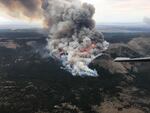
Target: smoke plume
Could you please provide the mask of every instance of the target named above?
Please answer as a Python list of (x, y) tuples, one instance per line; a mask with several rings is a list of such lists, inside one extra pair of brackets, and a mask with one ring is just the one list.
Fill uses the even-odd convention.
[(96, 58), (102, 55), (102, 52), (106, 50), (108, 48), (109, 44), (104, 40), (104, 36), (100, 32), (96, 31), (95, 26), (95, 21), (92, 19), (95, 12), (95, 8), (91, 5), (86, 3), (81, 3), (81, 1), (79, 0), (0, 0), (0, 6), (9, 12), (10, 15), (18, 17), (22, 17), (22, 16), (30, 18), (40, 18), (44, 17), (44, 22), (47, 27), (49, 36), (47, 37), (50, 37), (46, 40), (48, 41), (48, 45), (47, 47), (49, 51), (49, 55), (62, 63), (62, 68), (68, 71), (74, 75), (81, 75), (96, 76), (98, 75), (96, 71), (91, 69), (88, 67), (89, 63), (95, 59)]
[(58, 60), (62, 62), (63, 68), (64, 69), (68, 70), (70, 72), (74, 75), (80, 75), (97, 76), (97, 72), (96, 71), (89, 68), (88, 65), (92, 60), (101, 55), (103, 51), (107, 49), (109, 44), (104, 40), (104, 36), (100, 33), (96, 31), (95, 26), (95, 22), (92, 18), (95, 12), (95, 8), (92, 5), (85, 3), (82, 4), (79, 0), (44, 0), (42, 6), (43, 9), (46, 22), (49, 29), (48, 47), (51, 56), (58, 59)]
[(22, 18), (27, 17), (29, 19), (39, 18), (40, 17), (41, 19), (42, 15), (42, 10), (41, 8), (42, 0), (0, 0), (0, 9), (3, 10), (7, 11), (7, 13), (11, 16), (19, 18)]

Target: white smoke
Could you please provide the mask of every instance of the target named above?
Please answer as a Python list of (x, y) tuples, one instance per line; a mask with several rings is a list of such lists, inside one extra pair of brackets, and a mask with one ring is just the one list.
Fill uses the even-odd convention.
[(102, 55), (103, 50), (104, 51), (108, 48), (109, 44), (104, 40), (104, 36), (100, 33), (96, 31), (95, 27), (95, 23), (93, 19), (92, 18), (95, 12), (95, 8), (92, 5), (84, 3), (82, 5), (81, 1), (77, 0), (44, 0), (43, 3), (43, 8), (45, 16), (49, 29), (49, 33), (48, 44), (47, 48), (48, 48), (52, 57), (58, 59), (62, 64), (62, 68), (72, 73), (72, 75), (76, 75), (83, 76), (81, 75), (94, 76), (98, 76), (96, 70), (93, 70), (88, 67), (89, 63), (96, 58), (101, 55)]

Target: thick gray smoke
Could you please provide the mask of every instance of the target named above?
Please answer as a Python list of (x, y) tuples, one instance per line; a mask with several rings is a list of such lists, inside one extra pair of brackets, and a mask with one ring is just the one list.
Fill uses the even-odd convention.
[(52, 57), (56, 58), (60, 61), (62, 62), (63, 68), (64, 69), (68, 70), (70, 72), (74, 75), (80, 75), (97, 76), (97, 72), (96, 71), (89, 68), (88, 66), (91, 61), (102, 54), (102, 52), (108, 48), (109, 44), (104, 40), (104, 36), (100, 33), (96, 31), (95, 26), (95, 22), (92, 18), (95, 12), (95, 8), (92, 5), (85, 3), (82, 4), (79, 0), (44, 0), (42, 6), (42, 7), (44, 11), (45, 20), (49, 29), (48, 48)]
[(36, 18), (37, 19), (41, 18), (41, 19), (45, 18), (44, 22), (49, 31), (48, 33), (49, 35), (47, 48), (49, 49), (50, 55), (51, 56), (59, 60), (62, 64), (62, 68), (69, 71), (70, 72), (74, 75), (81, 75), (97, 76), (97, 72), (96, 71), (89, 68), (88, 66), (90, 62), (99, 56), (103, 54), (101, 53), (108, 48), (109, 44), (104, 40), (104, 36), (100, 33), (96, 31), (95, 26), (95, 21), (92, 19), (95, 12), (95, 9), (92, 5), (85, 3), (82, 4), (80, 0), (0, 0), (0, 9), (6, 11), (10, 14), (8, 15), (14, 16), (18, 18), (22, 17), (22, 18), (26, 17), (30, 19)]

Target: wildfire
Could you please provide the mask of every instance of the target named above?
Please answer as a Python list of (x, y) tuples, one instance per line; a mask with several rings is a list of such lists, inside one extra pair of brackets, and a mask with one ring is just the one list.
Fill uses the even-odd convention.
[(89, 51), (96, 48), (96, 44), (92, 43), (89, 47), (83, 48), (80, 49), (80, 52), (91, 52)]
[[(93, 60), (103, 54), (101, 52), (107, 49), (109, 44), (104, 40), (104, 36), (99, 32), (97, 31), (95, 27), (95, 23), (93, 19), (94, 11), (95, 13), (95, 8), (90, 4), (84, 3), (82, 4), (80, 0), (44, 0), (43, 8), (45, 17), (49, 24), (49, 38), (47, 39), (48, 43), (47, 49), (50, 51), (50, 55), (60, 61), (62, 65), (61, 68), (62, 69), (66, 70), (75, 76), (98, 76), (98, 73), (94, 70), (89, 68), (88, 66)], [(56, 3), (60, 3), (61, 4), (56, 4)]]

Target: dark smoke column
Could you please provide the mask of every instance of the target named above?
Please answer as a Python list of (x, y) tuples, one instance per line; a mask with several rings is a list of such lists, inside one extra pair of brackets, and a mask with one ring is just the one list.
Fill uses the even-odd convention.
[(102, 54), (102, 51), (106, 50), (108, 48), (109, 44), (104, 40), (104, 36), (100, 33), (96, 31), (95, 26), (95, 22), (92, 18), (95, 12), (95, 8), (91, 5), (86, 3), (82, 4), (79, 0), (44, 0), (43, 3), (42, 7), (44, 11), (45, 21), (45, 22), (48, 27), (49, 31), (48, 46), (47, 46), (50, 52), (50, 55), (62, 62), (63, 68), (67, 70), (73, 74), (74, 75), (78, 75), (83, 76), (81, 75), (94, 76), (98, 76), (97, 72), (96, 71), (89, 68), (88, 65), (91, 61)]

